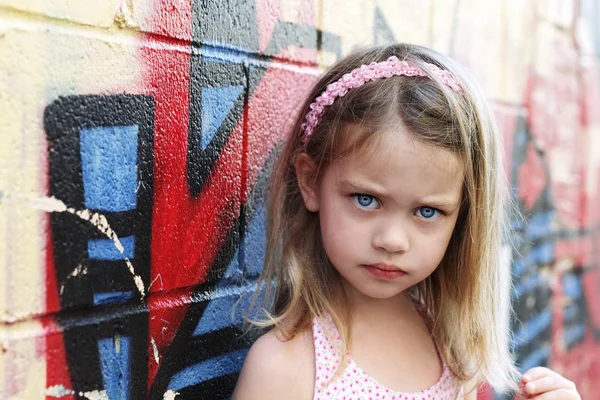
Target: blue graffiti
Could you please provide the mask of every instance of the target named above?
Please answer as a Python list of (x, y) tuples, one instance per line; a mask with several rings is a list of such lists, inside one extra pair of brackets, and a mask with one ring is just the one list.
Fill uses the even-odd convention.
[(110, 239), (92, 239), (88, 240), (88, 255), (90, 259), (103, 260), (124, 260), (125, 258), (132, 259), (135, 253), (135, 236), (127, 236), (119, 238), (119, 241), (123, 247), (123, 253), (116, 247), (116, 243)]
[(521, 371), (526, 371), (534, 367), (542, 365), (546, 365), (550, 355), (550, 348), (548, 343), (546, 343), (540, 346), (539, 346), (533, 351), (528, 354), (523, 360), (520, 365)]
[(113, 338), (98, 339), (98, 350), (101, 361), (101, 368), (104, 385), (107, 396), (110, 400), (130, 400), (130, 395), (129, 390), (131, 377), (130, 376), (130, 337), (125, 337), (117, 336)]
[(515, 332), (515, 349), (518, 350), (521, 345), (532, 342), (541, 332), (549, 328), (552, 321), (552, 313), (550, 308), (546, 308), (540, 313), (523, 323), (522, 327)]
[(126, 302), (134, 298), (134, 291), (127, 291), (125, 292), (104, 292), (94, 293), (93, 298), (93, 302), (94, 306), (103, 305), (117, 304), (121, 304)]
[(244, 91), (244, 86), (239, 85), (235, 86), (213, 87), (202, 88), (201, 147), (204, 151), (212, 140), (220, 127), (227, 117), (237, 101), (239, 97)]
[[(213, 298), (206, 307), (192, 335), (199, 336), (211, 333), (227, 327), (241, 325), (244, 317), (249, 308), (251, 299), (256, 287), (256, 281), (264, 262), (265, 240), (265, 213), (264, 206), (262, 202), (257, 208), (255, 216), (251, 220), (246, 229), (235, 254), (232, 258), (223, 277), (217, 284), (212, 294)], [(177, 390), (198, 384), (207, 380), (240, 371), (244, 360), (247, 349), (210, 359), (198, 364), (187, 367), (172, 377), (169, 388), (173, 390)]]
[(111, 127), (99, 127), (83, 129), (80, 132), (80, 146), (85, 206), (90, 209), (114, 212), (136, 209), (137, 167), (138, 126), (113, 126)]
[(241, 365), (247, 354), (248, 349), (243, 349), (216, 357), (187, 367), (172, 376), (167, 389), (176, 391), (192, 385), (212, 379), (222, 375), (231, 374), (239, 371)]

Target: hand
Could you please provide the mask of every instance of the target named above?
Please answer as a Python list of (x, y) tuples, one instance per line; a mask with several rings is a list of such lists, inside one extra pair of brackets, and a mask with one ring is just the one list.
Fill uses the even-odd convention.
[(554, 371), (543, 367), (536, 367), (527, 371), (521, 379), (520, 384), (523, 388), (523, 392), (527, 399), (544, 400), (582, 400), (576, 388), (575, 384)]

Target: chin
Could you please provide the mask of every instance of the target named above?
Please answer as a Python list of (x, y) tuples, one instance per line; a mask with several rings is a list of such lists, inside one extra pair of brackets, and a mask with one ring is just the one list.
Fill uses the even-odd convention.
[(383, 288), (377, 285), (364, 287), (366, 286), (362, 285), (362, 287), (357, 287), (353, 285), (356, 290), (365, 296), (375, 299), (385, 300), (393, 298), (405, 292), (409, 288)]

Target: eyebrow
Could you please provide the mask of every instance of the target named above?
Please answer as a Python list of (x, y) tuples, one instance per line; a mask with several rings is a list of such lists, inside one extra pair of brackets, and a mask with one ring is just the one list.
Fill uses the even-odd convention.
[[(389, 197), (388, 192), (383, 188), (377, 185), (374, 185), (370, 183), (359, 183), (346, 180), (341, 180), (338, 185), (338, 187), (351, 190), (357, 192), (365, 192), (365, 191), (378, 197)], [(462, 199), (455, 199), (454, 196), (427, 196), (418, 200), (418, 203), (430, 205), (437, 208), (457, 208)]]
[(366, 191), (373, 194), (379, 196), (388, 196), (387, 192), (384, 188), (377, 185), (360, 183), (353, 182), (346, 180), (341, 180), (338, 185), (338, 187), (346, 188), (358, 192)]
[(460, 203), (460, 198), (458, 201), (451, 197), (441, 197), (437, 198), (433, 197), (429, 199), (425, 198), (420, 200), (420, 203), (427, 204), (437, 208), (454, 208), (458, 207)]

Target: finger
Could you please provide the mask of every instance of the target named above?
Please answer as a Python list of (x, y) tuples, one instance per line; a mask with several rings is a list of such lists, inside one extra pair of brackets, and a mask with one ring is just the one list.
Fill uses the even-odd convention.
[(525, 391), (525, 383), (521, 380), (517, 382), (517, 386), (516, 392), (514, 398), (517, 399), (527, 399), (530, 397)]
[(526, 393), (530, 395), (535, 395), (544, 393), (560, 389), (570, 389), (572, 388), (567, 380), (559, 375), (549, 375), (526, 383), (524, 388)]
[(522, 377), (522, 381), (526, 383), (540, 378), (544, 376), (555, 374), (557, 374), (555, 372), (547, 368), (543, 367), (536, 367), (529, 369)]
[(567, 389), (560, 389), (534, 396), (529, 399), (533, 400), (581, 400), (581, 399), (577, 392)]

